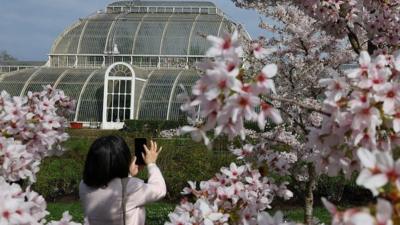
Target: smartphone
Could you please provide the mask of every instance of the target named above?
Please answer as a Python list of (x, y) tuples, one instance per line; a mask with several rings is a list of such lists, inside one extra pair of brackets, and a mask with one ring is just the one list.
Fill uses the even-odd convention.
[(144, 159), (143, 158), (142, 153), (145, 153), (145, 150), (143, 145), (147, 145), (147, 139), (145, 138), (135, 138), (134, 140), (135, 144), (135, 148), (136, 164), (139, 165), (145, 165)]

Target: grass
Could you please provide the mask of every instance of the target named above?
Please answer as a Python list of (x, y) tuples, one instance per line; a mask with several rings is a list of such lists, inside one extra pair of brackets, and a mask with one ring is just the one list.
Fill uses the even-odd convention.
[[(156, 202), (158, 203), (153, 203), (146, 206), (146, 225), (163, 225), (168, 219), (168, 214), (174, 210), (175, 205), (171, 203), (161, 202)], [(48, 221), (60, 219), (64, 211), (69, 211), (70, 215), (72, 215), (74, 221), (79, 222), (83, 222), (83, 211), (81, 206), (79, 202), (72, 202), (70, 203), (48, 203), (48, 210), (50, 214), (47, 218)], [(294, 208), (286, 209), (282, 210), (285, 216), (289, 220), (299, 222), (303, 222), (303, 209), (299, 207), (292, 207)], [(329, 225), (330, 216), (325, 208), (319, 207), (315, 207), (314, 212), (315, 216), (322, 222)]]
[[(68, 211), (73, 218), (73, 221), (83, 223), (83, 210), (81, 204), (78, 202), (72, 202), (70, 203), (48, 203), (47, 209), (50, 213), (46, 219), (48, 221), (55, 220), (59, 220), (62, 216), (63, 212)], [(168, 218), (168, 214), (174, 210), (175, 206), (174, 204), (162, 202), (156, 202), (158, 203), (153, 203), (146, 206), (146, 225), (163, 225)]]
[[(297, 208), (282, 210), (284, 214), (285, 218), (290, 219), (288, 220), (299, 222), (303, 222), (304, 220), (304, 213), (303, 208), (297, 207)], [(319, 221), (325, 224), (330, 224), (331, 219), (330, 215), (326, 209), (322, 207), (315, 207), (314, 210), (314, 217), (317, 217)]]

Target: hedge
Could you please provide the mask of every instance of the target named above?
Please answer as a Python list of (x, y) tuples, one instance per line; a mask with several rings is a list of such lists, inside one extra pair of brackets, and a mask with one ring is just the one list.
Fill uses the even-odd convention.
[(178, 128), (187, 124), (187, 122), (185, 121), (181, 121), (161, 120), (126, 120), (125, 122), (125, 126), (124, 130), (127, 131), (132, 132), (151, 133), (156, 132), (157, 135), (159, 132), (163, 130), (173, 129)]
[[(160, 131), (164, 130), (175, 129), (185, 125), (187, 125), (187, 121), (181, 120), (177, 121), (167, 120), (125, 120), (125, 125), (123, 129), (124, 131), (133, 132), (138, 132), (146, 134), (153, 134), (153, 136), (157, 136)], [(259, 128), (256, 122), (245, 122), (244, 126), (248, 129), (254, 130), (258, 132), (261, 130)]]

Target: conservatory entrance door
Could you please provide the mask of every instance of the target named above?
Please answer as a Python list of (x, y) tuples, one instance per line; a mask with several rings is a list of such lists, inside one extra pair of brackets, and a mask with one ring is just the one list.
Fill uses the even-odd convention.
[(125, 120), (129, 119), (133, 119), (134, 105), (135, 74), (132, 66), (126, 63), (122, 62), (118, 62), (111, 65), (107, 70), (105, 75), (104, 84), (103, 112), (102, 117), (102, 122), (101, 129), (121, 129), (123, 126)]

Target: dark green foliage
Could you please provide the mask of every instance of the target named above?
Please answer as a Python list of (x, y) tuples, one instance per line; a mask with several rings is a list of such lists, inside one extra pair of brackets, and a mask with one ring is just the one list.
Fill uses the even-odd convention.
[(156, 202), (158, 203), (153, 203), (145, 206), (146, 210), (146, 224), (149, 225), (164, 225), (167, 220), (169, 220), (168, 218), (168, 214), (174, 211), (176, 205), (174, 203)]
[[(337, 203), (355, 205), (361, 205), (373, 201), (373, 197), (370, 191), (360, 186), (356, 185), (356, 176), (354, 176), (350, 179), (345, 179), (343, 175), (335, 177), (330, 177), (326, 175), (321, 175), (318, 180), (316, 189), (314, 191), (314, 198), (316, 204), (320, 204), (321, 197), (325, 197), (330, 201)], [(294, 181), (288, 178), (289, 183), (289, 189), (294, 192), (294, 197), (291, 201), (297, 204), (303, 204), (304, 200), (305, 186), (307, 182), (300, 182)]]
[(156, 133), (157, 134), (161, 131), (163, 130), (174, 129), (178, 128), (187, 124), (187, 122), (185, 121), (181, 121), (161, 120), (127, 120), (125, 121), (126, 131), (133, 132), (138, 132), (148, 134)]
[(78, 196), (78, 186), (81, 179), (85, 158), (91, 143), (89, 139), (71, 139), (70, 141), (66, 142), (65, 147), (67, 150), (63, 156), (47, 158), (43, 161), (40, 167), (40, 170), (37, 176), (37, 182), (33, 185), (33, 189), (41, 194), (49, 201), (55, 200), (57, 198), (67, 195)]
[(167, 197), (171, 200), (177, 200), (181, 197), (180, 193), (185, 186), (187, 186), (187, 181), (199, 181), (211, 179), (222, 166), (227, 166), (236, 158), (226, 152), (216, 152), (208, 150), (201, 144), (194, 142), (189, 139), (177, 139), (168, 141), (160, 140), (159, 143), (166, 150), (161, 153), (160, 158), (158, 163), (164, 175), (167, 184), (168, 192)]
[(48, 203), (47, 210), (50, 214), (46, 217), (46, 221), (59, 220), (62, 218), (62, 214), (66, 211), (69, 211), (69, 213), (72, 217), (72, 221), (82, 223), (84, 218), (82, 206), (81, 206), (80, 202), (76, 201), (71, 201), (73, 202), (63, 203)]

